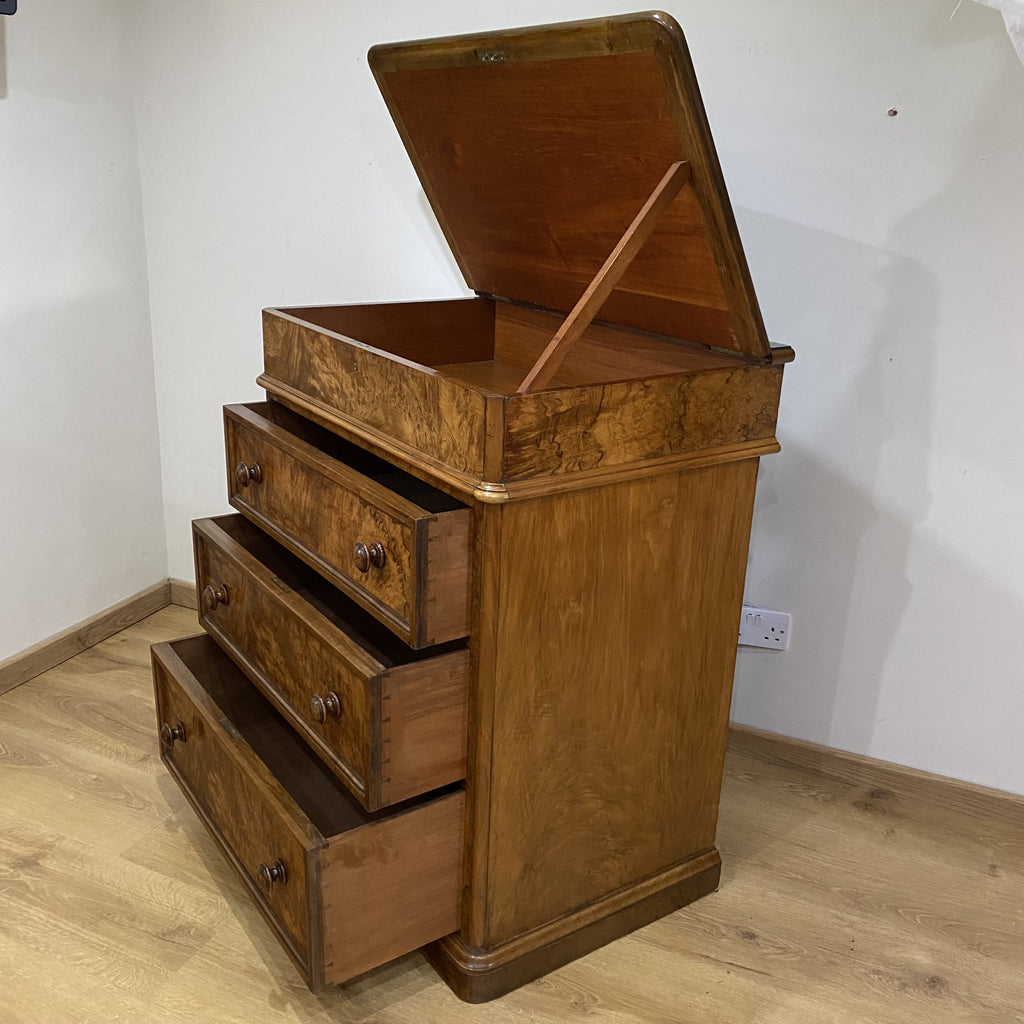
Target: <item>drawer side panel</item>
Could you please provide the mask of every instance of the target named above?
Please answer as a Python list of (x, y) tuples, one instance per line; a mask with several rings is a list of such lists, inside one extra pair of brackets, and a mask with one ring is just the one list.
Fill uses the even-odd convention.
[(451, 512), (420, 523), (419, 570), (422, 591), (419, 598), (420, 614), (419, 618), (420, 646), (429, 646), (468, 634), (470, 609), (471, 547), (472, 512), (469, 508)]
[(381, 678), (381, 806), (392, 804), (465, 778), (466, 760), (469, 652), (464, 650), (391, 670)]
[(460, 790), (409, 811), (332, 839), (321, 855), (324, 934), (324, 975), (326, 983), (339, 983), (458, 929), (459, 921), (465, 793)]

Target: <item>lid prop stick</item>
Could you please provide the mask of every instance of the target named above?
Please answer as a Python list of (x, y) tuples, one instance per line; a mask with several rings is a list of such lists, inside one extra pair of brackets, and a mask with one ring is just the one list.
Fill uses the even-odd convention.
[(557, 372), (572, 346), (578, 341), (652, 232), (660, 218), (690, 177), (690, 164), (686, 161), (680, 161), (672, 164), (614, 248), (581, 297), (525, 377), (518, 389), (519, 394), (547, 385)]

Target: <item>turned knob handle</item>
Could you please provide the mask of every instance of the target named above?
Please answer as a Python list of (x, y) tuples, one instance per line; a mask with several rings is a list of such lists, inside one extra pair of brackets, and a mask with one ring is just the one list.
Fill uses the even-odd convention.
[(368, 573), (371, 566), (379, 569), (383, 567), (386, 561), (386, 555), (384, 547), (380, 543), (375, 542), (368, 546), (361, 542), (357, 542), (354, 547), (353, 555), (356, 567), (361, 573)]
[(257, 878), (262, 888), (269, 894), (276, 883), (282, 886), (287, 883), (287, 872), (284, 864), (279, 858), (270, 866), (260, 861), (257, 867)]
[(225, 584), (220, 584), (216, 588), (211, 585), (206, 585), (202, 592), (202, 599), (204, 610), (211, 612), (220, 604), (229, 605), (229, 593)]
[(168, 749), (171, 749), (176, 741), (186, 742), (186, 730), (184, 724), (180, 721), (173, 726), (167, 723), (162, 724), (160, 731), (160, 739), (163, 746)]
[(244, 462), (240, 462), (236, 467), (235, 472), (235, 479), (242, 488), (246, 487), (251, 483), (260, 483), (262, 480), (262, 471), (259, 463), (255, 462), (249, 467)]
[(328, 717), (340, 718), (342, 709), (340, 697), (334, 691), (329, 691), (323, 695), (314, 694), (310, 701), (312, 716), (319, 723), (325, 723)]

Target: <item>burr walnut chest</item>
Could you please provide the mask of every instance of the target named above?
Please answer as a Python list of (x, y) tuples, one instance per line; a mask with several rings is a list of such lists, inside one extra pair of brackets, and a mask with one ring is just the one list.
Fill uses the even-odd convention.
[(312, 989), (338, 982), (419, 947), (462, 999), (491, 999), (715, 889), (720, 873), (715, 831), (757, 460), (779, 449), (774, 435), (783, 366), (793, 352), (768, 344), (682, 33), (667, 14), (652, 14), (372, 48), (368, 62), (473, 297), (448, 300), (264, 310), (264, 401), (224, 409), (228, 497), (236, 513), (192, 524), (202, 634), (153, 648), (162, 757)]

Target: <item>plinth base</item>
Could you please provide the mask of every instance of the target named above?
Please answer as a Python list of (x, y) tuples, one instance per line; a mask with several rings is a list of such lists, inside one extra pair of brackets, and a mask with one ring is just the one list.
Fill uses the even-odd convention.
[(481, 1003), (503, 995), (570, 962), (614, 940), (671, 913), (717, 889), (722, 864), (717, 849), (713, 848), (679, 865), (506, 942), (493, 947), (481, 948), (468, 946), (457, 932), (423, 948), (422, 952), (459, 998), (470, 1003)]

